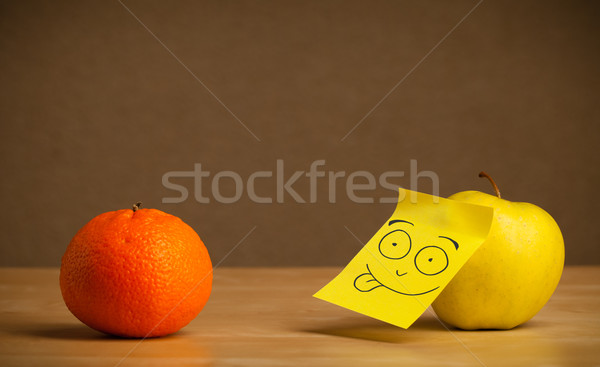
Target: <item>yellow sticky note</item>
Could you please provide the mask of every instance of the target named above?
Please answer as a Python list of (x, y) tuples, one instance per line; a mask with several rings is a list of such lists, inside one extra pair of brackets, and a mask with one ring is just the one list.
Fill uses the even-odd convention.
[(316, 293), (315, 297), (400, 327), (407, 328), (420, 316), (485, 240), (489, 232), (493, 215), (493, 208), (450, 200), (408, 190), (400, 189), (399, 202), (393, 214), (337, 277)]

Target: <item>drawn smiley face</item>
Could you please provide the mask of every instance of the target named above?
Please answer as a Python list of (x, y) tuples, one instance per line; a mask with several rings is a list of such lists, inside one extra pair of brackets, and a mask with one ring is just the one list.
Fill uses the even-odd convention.
[(459, 250), (459, 244), (448, 236), (437, 236), (437, 238), (428, 238), (426, 242), (421, 238), (420, 244), (414, 244), (410, 233), (415, 225), (410, 221), (394, 219), (387, 223), (389, 230), (378, 242), (377, 251), (370, 250), (376, 261), (366, 264), (366, 271), (355, 278), (354, 287), (361, 292), (368, 292), (381, 288), (407, 296), (420, 296), (437, 290), (440, 286), (435, 277), (447, 269), (450, 263), (448, 252)]
[(403, 328), (410, 327), (426, 310), (488, 237), (494, 214), (492, 207), (470, 204), (403, 189), (399, 189), (398, 203), (392, 215), (382, 224), (354, 257), (338, 275), (316, 293), (315, 297)]

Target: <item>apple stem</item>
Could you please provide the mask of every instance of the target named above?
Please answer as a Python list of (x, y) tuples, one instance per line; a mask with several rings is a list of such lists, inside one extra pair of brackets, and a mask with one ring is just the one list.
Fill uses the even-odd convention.
[(479, 177), (484, 177), (488, 179), (491, 183), (493, 187), (498, 198), (501, 198), (501, 194), (498, 187), (495, 182), (491, 177), (491, 176), (486, 173), (486, 172), (483, 171), (479, 173)]
[(139, 209), (141, 208), (142, 202), (137, 202), (137, 203), (133, 205), (133, 211), (135, 212)]

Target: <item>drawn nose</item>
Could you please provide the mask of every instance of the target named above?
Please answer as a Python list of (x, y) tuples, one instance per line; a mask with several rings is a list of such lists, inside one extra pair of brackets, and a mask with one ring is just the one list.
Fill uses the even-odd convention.
[(407, 274), (407, 272), (406, 272), (402, 274), (401, 275), (397, 269), (396, 271), (396, 275), (399, 276), (399, 277)]

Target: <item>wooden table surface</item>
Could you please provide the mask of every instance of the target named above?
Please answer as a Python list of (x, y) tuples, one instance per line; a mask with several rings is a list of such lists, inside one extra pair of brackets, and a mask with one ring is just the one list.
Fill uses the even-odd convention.
[(600, 366), (600, 267), (570, 267), (565, 269), (560, 285), (551, 300), (534, 319), (522, 326), (508, 331), (476, 331), (446, 330), (429, 310), (407, 331), (310, 297), (341, 269), (334, 268), (216, 268), (211, 299), (199, 316), (180, 332), (168, 337), (144, 340), (120, 339), (107, 336), (88, 328), (71, 315), (63, 303), (58, 284), (58, 269), (0, 268), (0, 366), (252, 366), (560, 366)]

